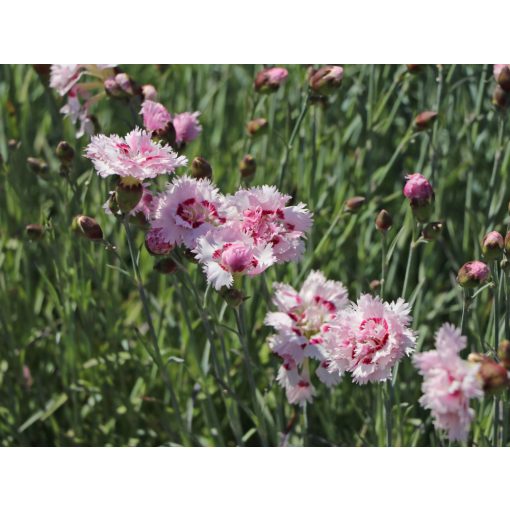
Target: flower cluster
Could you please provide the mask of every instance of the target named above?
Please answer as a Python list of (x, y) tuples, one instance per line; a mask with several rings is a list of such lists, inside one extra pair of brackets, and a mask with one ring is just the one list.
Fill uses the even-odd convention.
[(172, 244), (182, 245), (194, 252), (198, 261), (203, 265), (209, 282), (218, 290), (225, 286), (231, 288), (235, 274), (255, 275), (264, 271), (273, 264), (297, 260), (303, 252), (303, 238), (312, 226), (312, 215), (303, 204), (288, 206), (289, 196), (281, 194), (275, 187), (263, 186), (258, 188), (242, 189), (233, 195), (224, 196), (206, 179), (198, 179), (182, 176), (173, 181), (158, 198), (158, 206), (152, 222), (152, 227), (161, 229), (162, 240)]
[[(75, 136), (79, 138), (85, 134), (92, 135), (94, 131), (94, 125), (89, 112), (92, 105), (98, 101), (101, 97), (101, 93), (92, 95), (90, 91), (102, 92), (104, 80), (108, 79), (114, 75), (114, 70), (115, 64), (52, 64), (50, 70), (50, 86), (60, 94), (60, 96), (67, 96), (67, 103), (59, 110), (64, 116), (70, 118), (73, 124), (80, 124)], [(93, 82), (79, 83), (83, 76), (89, 76), (95, 79)]]
[(477, 376), (480, 366), (475, 363), (470, 363), (460, 358), (459, 353), (466, 345), (466, 337), (462, 335), (459, 329), (449, 324), (444, 324), (436, 334), (436, 348), (437, 349), (414, 355), (414, 363), (424, 378), (422, 387), (423, 395), (419, 401), (424, 408), (431, 410), (436, 428), (446, 430), (450, 440), (466, 440), (468, 435), (471, 422), (474, 416), (474, 411), (469, 406), (470, 399), (483, 397), (482, 380)]
[(323, 334), (327, 324), (335, 315), (347, 305), (347, 291), (341, 282), (327, 280), (320, 271), (312, 271), (298, 292), (291, 286), (281, 283), (275, 284), (273, 303), (278, 311), (268, 313), (265, 320), (266, 325), (273, 327), (277, 332), (268, 339), (270, 349), (282, 359), (282, 364), (279, 370), (277, 380), (285, 390), (288, 401), (292, 404), (311, 402), (316, 390), (310, 380), (309, 358), (319, 362), (315, 372), (320, 381), (329, 386), (337, 384), (340, 378), (338, 373), (330, 372), (327, 354), (323, 347)]

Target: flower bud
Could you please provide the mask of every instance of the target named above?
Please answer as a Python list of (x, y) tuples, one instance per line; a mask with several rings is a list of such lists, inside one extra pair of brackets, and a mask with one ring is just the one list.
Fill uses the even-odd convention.
[(250, 136), (259, 136), (266, 133), (269, 127), (268, 121), (264, 118), (258, 118), (252, 120), (248, 122), (246, 127), (247, 131)]
[(29, 224), (25, 226), (25, 231), (26, 233), (28, 238), (32, 241), (37, 241), (41, 239), (43, 237), (44, 233), (44, 228), (42, 225), (38, 224)]
[(438, 239), (442, 232), (444, 226), (443, 222), (439, 221), (437, 222), (433, 222), (427, 223), (425, 227), (422, 230), (421, 234), (424, 239), (430, 241)]
[(32, 64), (32, 66), (35, 71), (38, 75), (44, 82), (48, 82), (50, 74), (51, 66), (51, 64)]
[(478, 374), (483, 383), (483, 391), (488, 394), (496, 394), (508, 387), (509, 383), (508, 374), (506, 368), (502, 365), (487, 357), (484, 357), (480, 364), (480, 368)]
[(464, 288), (475, 288), (486, 281), (488, 279), (490, 272), (488, 266), (484, 263), (480, 261), (471, 261), (464, 264), (459, 270), (457, 277), (457, 282)]
[(501, 258), (503, 254), (504, 243), (504, 239), (500, 233), (496, 231), (492, 231), (484, 236), (481, 245), (483, 254), (488, 261), (492, 261)]
[(254, 83), (254, 88), (256, 92), (264, 94), (268, 94), (277, 91), (280, 87), (283, 82), (287, 79), (288, 75), (288, 71), (283, 68), (275, 67), (273, 68), (265, 69), (257, 73)]
[(509, 100), (510, 94), (506, 92), (503, 88), (498, 85), (494, 90), (493, 95), (492, 101), (493, 105), (500, 109), (505, 109), (508, 105), (510, 101)]
[(255, 174), (256, 170), (256, 162), (252, 155), (245, 155), (242, 160), (239, 166), (239, 170), (243, 179), (249, 180), (253, 178)]
[(212, 168), (208, 161), (204, 158), (199, 156), (193, 159), (191, 167), (191, 173), (194, 178), (199, 179), (205, 178), (210, 179), (212, 178)]
[(103, 241), (103, 234), (102, 230), (100, 226), (95, 219), (84, 215), (78, 215), (73, 219), (72, 226), (72, 230), (78, 235), (92, 241)]
[(144, 100), (157, 101), (157, 92), (155, 87), (151, 84), (144, 84), (141, 89)]
[(417, 220), (423, 223), (429, 220), (430, 216), (432, 213), (432, 205), (434, 201), (434, 191), (429, 181), (422, 175), (417, 173), (416, 173), (406, 176), (406, 183), (404, 187), (403, 192), (406, 197), (409, 200), (413, 213)]
[(123, 93), (127, 96), (133, 96), (138, 94), (140, 88), (136, 84), (127, 73), (120, 73), (115, 76), (115, 80), (118, 85)]
[(174, 124), (171, 121), (166, 124), (164, 128), (154, 131), (152, 138), (166, 143), (172, 147), (176, 147), (176, 140), (177, 136)]
[(381, 281), (376, 279), (373, 279), (369, 284), (370, 289), (375, 292), (376, 291), (381, 287)]
[(235, 308), (241, 305), (243, 301), (247, 299), (243, 292), (234, 288), (224, 288), (220, 292), (220, 294), (228, 305)]
[(342, 82), (344, 72), (342, 67), (338, 66), (329, 65), (321, 67), (317, 70), (311, 70), (309, 81), (309, 85), (312, 90), (321, 94), (329, 94), (335, 92), (340, 86)]
[(355, 196), (346, 200), (345, 205), (345, 210), (349, 212), (355, 212), (361, 208), (366, 201), (366, 198), (362, 196)]
[(12, 151), (19, 149), (21, 145), (21, 142), (15, 139), (9, 139), (7, 145), (8, 145), (8, 149)]
[(56, 155), (62, 164), (67, 164), (71, 163), (74, 157), (75, 153), (74, 149), (72, 147), (69, 143), (65, 141), (61, 141), (57, 146), (56, 151)]
[(508, 64), (502, 67), (498, 75), (497, 80), (498, 85), (506, 92), (510, 92), (510, 68)]
[(504, 242), (504, 248), (506, 252), (510, 254), (510, 231), (505, 235)]
[(431, 127), (435, 121), (438, 115), (436, 112), (430, 111), (424, 111), (416, 116), (414, 123), (417, 130), (425, 130)]
[(506, 339), (505, 339), (500, 342), (498, 350), (498, 357), (500, 361), (500, 362), (506, 369), (510, 369), (510, 341)]
[(392, 217), (388, 211), (383, 208), (378, 214), (375, 221), (376, 228), (380, 231), (384, 233), (388, 231), (392, 226), (393, 222)]
[(154, 266), (154, 269), (162, 274), (171, 274), (176, 272), (178, 268), (176, 262), (170, 258), (163, 258), (159, 260), (158, 260)]
[(37, 175), (43, 178), (48, 177), (49, 169), (47, 163), (43, 160), (39, 158), (31, 157), (27, 157), (27, 163), (30, 169)]
[(130, 212), (139, 202), (143, 194), (143, 187), (140, 181), (131, 177), (122, 177), (116, 187), (116, 198), (118, 206), (121, 212), (125, 214)]
[(412, 74), (416, 74), (422, 71), (423, 65), (417, 64), (407, 64), (406, 63), (407, 71)]
[(169, 253), (173, 250), (173, 245), (163, 240), (161, 236), (161, 228), (152, 228), (146, 233), (145, 238), (145, 246), (147, 250), (151, 255), (158, 256), (165, 255)]

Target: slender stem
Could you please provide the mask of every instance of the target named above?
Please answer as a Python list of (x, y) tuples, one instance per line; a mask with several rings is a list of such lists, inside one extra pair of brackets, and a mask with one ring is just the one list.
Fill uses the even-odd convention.
[[(493, 291), (494, 320), (494, 351), (497, 352), (499, 345), (499, 296), (500, 288), (498, 274), (498, 261), (493, 261), (493, 277), (495, 285)], [(494, 398), (494, 412), (493, 435), (493, 446), (498, 446), (499, 424), (499, 399), (496, 395)]]
[(402, 298), (405, 299), (409, 281), (410, 272), (412, 265), (413, 260), (413, 256), (416, 244), (415, 238), (416, 232), (416, 227), (414, 217), (412, 219), (412, 236), (410, 245), (405, 275), (403, 287), (402, 292)]
[(297, 135), (302, 122), (305, 116), (306, 112), (308, 108), (309, 98), (308, 92), (305, 96), (300, 113), (297, 119), (292, 132), (288, 143), (285, 149), (285, 152), (281, 163), (279, 175), (279, 181), (278, 188), (282, 189), (283, 182), (285, 177), (285, 173), (288, 165), (289, 156), (291, 151), (293, 147), (294, 141)]
[(383, 232), (381, 242), (381, 269), (380, 292), (380, 296), (383, 301), (384, 299), (384, 290), (386, 275), (387, 264), (386, 259), (386, 234), (387, 233)]
[(391, 447), (392, 445), (393, 418), (392, 414), (394, 391), (393, 382), (391, 379), (386, 382), (386, 388), (387, 394), (385, 400), (386, 429), (386, 446)]
[(471, 302), (471, 298), (468, 290), (464, 288), (463, 289), (463, 299), (462, 310), (461, 321), (460, 325), (461, 333), (464, 334), (466, 330), (467, 326), (468, 316), (469, 307)]
[(148, 302), (139, 267), (135, 256), (134, 245), (127, 217), (123, 222), (125, 228), (128, 245), (133, 268), (137, 282), (137, 286), (145, 315), (149, 328), (154, 354), (153, 358), (157, 365), (170, 396), (171, 401), (179, 426), (181, 433), (184, 429), (181, 415), (177, 398), (175, 393), (162, 357)]

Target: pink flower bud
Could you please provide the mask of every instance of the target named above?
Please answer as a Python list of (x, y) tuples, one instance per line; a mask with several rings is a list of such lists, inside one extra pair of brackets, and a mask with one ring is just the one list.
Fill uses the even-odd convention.
[(403, 190), (404, 195), (408, 199), (413, 210), (413, 213), (420, 223), (428, 221), (432, 212), (432, 204), (434, 200), (434, 191), (429, 181), (421, 174), (416, 173), (406, 176), (406, 183)]
[(317, 71), (312, 70), (309, 80), (309, 87), (315, 92), (326, 94), (333, 92), (340, 87), (343, 77), (344, 72), (342, 67), (331, 65), (320, 67)]
[(258, 136), (263, 134), (267, 132), (269, 126), (268, 121), (264, 118), (257, 118), (248, 122), (246, 127), (247, 131), (250, 136)]
[(355, 212), (361, 208), (366, 201), (366, 198), (362, 196), (354, 196), (346, 200), (345, 205), (345, 210), (349, 212)]
[(163, 240), (161, 234), (161, 228), (151, 228), (147, 233), (145, 237), (145, 245), (148, 252), (152, 255), (160, 256), (168, 254), (173, 249), (173, 245)]
[(415, 119), (415, 127), (419, 130), (424, 130), (430, 128), (436, 119), (438, 115), (435, 111), (424, 111), (417, 115)]
[(503, 253), (504, 244), (504, 240), (501, 234), (496, 231), (492, 231), (484, 236), (481, 244), (482, 246), (482, 252), (487, 260), (490, 261), (498, 259), (502, 257)]
[(288, 71), (283, 68), (275, 67), (273, 68), (265, 69), (259, 72), (256, 76), (254, 84), (255, 91), (261, 93), (268, 94), (277, 91), (283, 82), (287, 79), (288, 75)]
[(480, 261), (471, 261), (464, 264), (459, 270), (457, 278), (457, 282), (464, 288), (474, 288), (485, 282), (489, 276), (490, 271), (488, 266), (484, 263)]
[(155, 87), (151, 84), (146, 84), (142, 86), (142, 93), (144, 100), (157, 101), (157, 92)]

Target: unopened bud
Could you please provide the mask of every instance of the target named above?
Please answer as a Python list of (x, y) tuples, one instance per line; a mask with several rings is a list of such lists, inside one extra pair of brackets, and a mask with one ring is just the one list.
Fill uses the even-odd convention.
[(494, 90), (493, 95), (492, 102), (496, 107), (500, 109), (504, 109), (508, 106), (509, 102), (509, 98), (510, 94), (504, 90), (499, 84)]
[(346, 200), (345, 205), (345, 210), (349, 212), (355, 212), (361, 208), (366, 201), (366, 198), (362, 196), (354, 196)]
[(506, 369), (510, 369), (510, 341), (506, 339), (505, 339), (500, 342), (498, 350), (498, 357), (501, 363)]
[(95, 219), (84, 215), (77, 215), (73, 220), (72, 225), (72, 229), (76, 234), (89, 240), (97, 242), (103, 240), (103, 234), (102, 230), (100, 226)]
[(143, 187), (140, 181), (131, 177), (122, 177), (117, 185), (116, 192), (116, 198), (120, 211), (125, 214), (130, 212), (139, 202), (143, 194)]
[(375, 292), (376, 291), (381, 287), (381, 281), (376, 279), (375, 279), (371, 281), (369, 285), (371, 290)]
[(208, 161), (204, 158), (199, 156), (193, 159), (191, 167), (191, 173), (194, 178), (200, 179), (204, 178), (211, 179), (212, 177), (212, 168)]
[(152, 137), (157, 140), (163, 141), (172, 147), (175, 147), (176, 143), (176, 139), (177, 137), (175, 128), (174, 124), (170, 120), (165, 126), (165, 127), (155, 131)]
[(252, 120), (248, 122), (246, 127), (247, 131), (250, 136), (259, 136), (266, 133), (268, 131), (269, 125), (268, 121), (264, 118), (258, 118)]
[(162, 228), (152, 228), (146, 233), (145, 238), (145, 245), (147, 250), (151, 255), (158, 256), (165, 255), (172, 251), (173, 247), (171, 243), (166, 242), (162, 237), (161, 232)]
[(122, 98), (131, 97), (137, 95), (140, 89), (127, 73), (119, 73), (112, 77), (108, 78), (104, 81), (104, 85), (106, 93), (111, 97), (118, 98)]
[(335, 92), (340, 86), (342, 82), (344, 72), (342, 67), (338, 66), (329, 65), (321, 67), (317, 70), (312, 70), (309, 79), (309, 85), (312, 90), (321, 94), (329, 94)]
[(56, 150), (56, 154), (61, 163), (65, 164), (69, 164), (73, 160), (75, 153), (74, 149), (72, 147), (69, 143), (65, 141), (61, 141), (57, 146)]
[(25, 231), (27, 235), (27, 236), (30, 240), (35, 241), (39, 240), (43, 237), (44, 233), (44, 228), (42, 225), (38, 224), (29, 224), (25, 226)]
[(436, 222), (431, 222), (426, 224), (421, 233), (424, 239), (430, 241), (435, 240), (439, 238), (443, 230), (444, 224), (440, 221)]
[(170, 258), (165, 258), (158, 260), (154, 266), (154, 269), (162, 274), (171, 274), (176, 272), (178, 268), (176, 262)]
[(241, 175), (244, 179), (248, 180), (254, 177), (257, 167), (255, 159), (250, 155), (245, 155), (241, 161), (239, 166), (239, 170)]
[(378, 214), (375, 221), (376, 228), (380, 231), (384, 233), (388, 231), (392, 227), (393, 223), (392, 217), (388, 211), (383, 208)]
[(480, 368), (478, 374), (483, 383), (483, 392), (490, 394), (496, 394), (508, 387), (509, 383), (507, 370), (504, 366), (487, 357), (485, 357), (480, 363)]
[(416, 129), (421, 130), (425, 130), (431, 127), (438, 115), (435, 111), (424, 111), (416, 116), (415, 121), (414, 121)]
[(259, 72), (256, 76), (254, 83), (254, 87), (255, 91), (260, 93), (267, 94), (277, 91), (282, 83), (287, 79), (288, 75), (288, 71), (283, 68), (274, 67), (274, 68), (265, 69)]
[(423, 223), (428, 221), (432, 213), (432, 205), (434, 201), (434, 191), (429, 181), (422, 175), (417, 173), (406, 176), (406, 183), (403, 189), (403, 193), (409, 201), (414, 215), (418, 221)]
[(156, 88), (151, 84), (146, 84), (141, 87), (143, 97), (145, 100), (156, 101), (158, 100)]
[(406, 64), (406, 65), (408, 72), (412, 74), (416, 74), (422, 71), (423, 65), (417, 64)]
[(48, 176), (49, 170), (47, 163), (43, 160), (39, 158), (31, 157), (27, 157), (27, 163), (30, 169), (37, 175), (44, 178)]
[(496, 231), (492, 231), (484, 236), (481, 245), (483, 254), (488, 261), (492, 261), (501, 258), (503, 254), (503, 250), (505, 242), (501, 234)]
[(480, 261), (471, 261), (464, 264), (459, 270), (457, 277), (457, 282), (464, 288), (475, 288), (486, 281), (489, 277), (490, 271), (487, 265)]
[(500, 87), (506, 92), (510, 92), (510, 68), (508, 64), (504, 66), (503, 66), (500, 71), (497, 78), (497, 82)]
[(234, 288), (224, 288), (219, 292), (223, 298), (228, 305), (235, 308), (241, 305), (243, 301), (247, 299), (243, 292)]
[(15, 139), (9, 139), (7, 145), (8, 145), (8, 149), (12, 151), (19, 149), (20, 145), (21, 147), (21, 142)]

